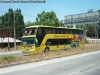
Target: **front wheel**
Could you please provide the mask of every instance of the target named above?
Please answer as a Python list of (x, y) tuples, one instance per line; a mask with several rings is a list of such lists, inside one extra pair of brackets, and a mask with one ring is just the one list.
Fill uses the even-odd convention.
[(45, 53), (49, 52), (49, 47), (46, 47), (44, 51)]

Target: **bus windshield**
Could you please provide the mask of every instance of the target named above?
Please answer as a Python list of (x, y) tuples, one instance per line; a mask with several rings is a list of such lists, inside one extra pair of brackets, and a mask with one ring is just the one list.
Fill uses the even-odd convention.
[(37, 28), (35, 27), (31, 28), (26, 28), (23, 32), (24, 37), (26, 35), (35, 35), (37, 32)]
[(24, 38), (23, 37), (22, 42), (23, 45), (28, 44), (34, 44), (34, 40), (35, 42), (34, 38)]

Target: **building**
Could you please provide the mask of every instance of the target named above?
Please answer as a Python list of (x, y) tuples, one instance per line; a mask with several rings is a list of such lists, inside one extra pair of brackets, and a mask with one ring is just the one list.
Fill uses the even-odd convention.
[(100, 43), (100, 39), (94, 39), (87, 37), (86, 40), (87, 38), (87, 42), (92, 44), (95, 43)]
[[(5, 38), (0, 38), (0, 48), (3, 48), (8, 46), (9, 43), (10, 47), (14, 47), (14, 38), (8, 37), (3, 37)], [(16, 45), (20, 45), (22, 41), (16, 39)]]

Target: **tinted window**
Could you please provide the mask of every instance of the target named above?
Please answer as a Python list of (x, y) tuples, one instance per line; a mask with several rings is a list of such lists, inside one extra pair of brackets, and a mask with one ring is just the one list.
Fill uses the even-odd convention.
[(22, 44), (34, 44), (34, 38), (23, 38), (22, 40)]
[(33, 35), (37, 33), (37, 28), (26, 28), (23, 33), (23, 35)]
[(52, 45), (59, 45), (57, 44), (61, 45), (64, 45), (64, 42), (66, 44), (70, 44), (70, 39), (48, 39), (46, 43), (47, 46), (47, 44)]

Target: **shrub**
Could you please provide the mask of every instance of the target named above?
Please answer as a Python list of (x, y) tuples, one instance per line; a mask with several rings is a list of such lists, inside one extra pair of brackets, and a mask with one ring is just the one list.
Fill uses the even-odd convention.
[(3, 61), (5, 61), (9, 63), (13, 61), (15, 57), (13, 56), (4, 56), (6, 57), (2, 57)]

